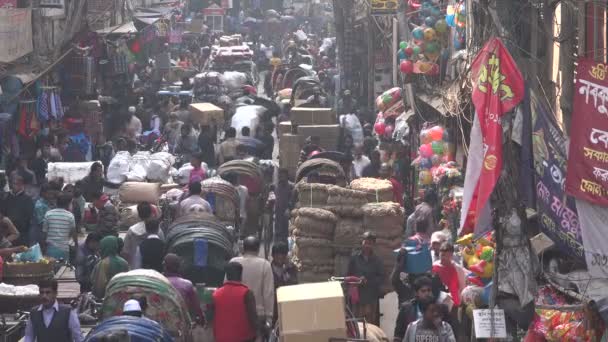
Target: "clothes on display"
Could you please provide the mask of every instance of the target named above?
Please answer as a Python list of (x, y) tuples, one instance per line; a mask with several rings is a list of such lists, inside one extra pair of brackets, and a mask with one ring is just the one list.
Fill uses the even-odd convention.
[(41, 92), (37, 100), (37, 106), (38, 118), (40, 122), (44, 124), (50, 120), (61, 120), (64, 115), (64, 111), (59, 92), (57, 87), (42, 87)]

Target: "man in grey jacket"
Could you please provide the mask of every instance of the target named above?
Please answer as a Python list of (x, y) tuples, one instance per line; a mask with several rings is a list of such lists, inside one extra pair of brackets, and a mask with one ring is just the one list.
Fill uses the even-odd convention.
[(421, 304), (422, 318), (409, 324), (403, 342), (456, 342), (455, 336), (451, 327), (448, 323), (442, 320), (441, 309), (441, 305), (431, 302)]

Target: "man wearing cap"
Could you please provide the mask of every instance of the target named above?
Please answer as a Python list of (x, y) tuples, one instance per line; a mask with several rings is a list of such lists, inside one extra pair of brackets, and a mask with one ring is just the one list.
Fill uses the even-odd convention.
[(342, 98), (338, 101), (338, 113), (339, 115), (348, 114), (352, 114), (357, 108), (357, 101), (353, 98), (352, 97), (351, 91), (347, 89), (348, 90), (344, 90)]
[(142, 317), (143, 315), (142, 309), (140, 304), (138, 300), (134, 299), (129, 299), (131, 300), (126, 301), (124, 305), (123, 306), (123, 315), (127, 316)]
[(359, 302), (355, 307), (355, 313), (356, 317), (363, 317), (369, 322), (376, 325), (379, 325), (378, 308), (378, 301), (381, 295), (381, 287), (384, 280), (384, 267), (382, 261), (374, 254), (374, 248), (376, 241), (376, 235), (372, 232), (367, 231), (363, 235), (361, 249), (352, 256), (349, 262), (347, 276), (355, 276), (361, 278), (362, 283), (359, 287)]

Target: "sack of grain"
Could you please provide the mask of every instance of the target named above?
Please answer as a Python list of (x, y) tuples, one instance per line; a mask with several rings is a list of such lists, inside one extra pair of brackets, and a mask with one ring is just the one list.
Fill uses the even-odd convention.
[[(137, 223), (141, 220), (138, 214), (137, 205), (125, 207), (119, 209), (120, 217), (118, 224), (120, 228), (128, 228), (133, 225)], [(153, 209), (152, 214), (154, 219), (160, 219), (162, 214), (161, 210), (156, 206), (152, 205)]]
[(393, 200), (393, 188), (391, 182), (383, 179), (369, 178), (357, 178), (351, 182), (350, 187), (355, 190), (359, 190), (368, 193), (368, 199), (370, 203), (375, 202), (387, 202)]
[(333, 272), (335, 276), (346, 276), (348, 271), (348, 267), (350, 260), (351, 255), (349, 254), (343, 255), (345, 254), (339, 254), (334, 256), (334, 268)]
[(361, 206), (346, 205), (330, 206), (329, 205), (322, 208), (329, 211), (340, 217), (349, 218), (359, 218), (359, 219), (363, 217), (363, 212)]
[(301, 260), (311, 260), (315, 262), (323, 262), (327, 260), (333, 260), (333, 249), (331, 241), (326, 239), (311, 238), (305, 237), (295, 237), (294, 241), (293, 254), (296, 257)]
[(157, 183), (131, 182), (123, 183), (119, 189), (119, 199), (124, 203), (140, 203), (142, 202), (157, 203), (161, 195), (160, 185), (161, 184)]
[(328, 189), (328, 195), (327, 204), (333, 206), (354, 206), (352, 207), (362, 206), (368, 203), (367, 193), (363, 191), (349, 189), (337, 186), (330, 186)]
[(361, 237), (364, 232), (363, 224), (362, 220), (358, 219), (341, 218), (338, 222), (335, 229), (334, 236), (334, 245), (341, 247), (352, 247), (350, 248), (360, 245), (361, 241)]
[(383, 202), (379, 203), (370, 203), (362, 207), (364, 215), (363, 223), (365, 230), (370, 230), (376, 232), (379, 237), (390, 239), (401, 236), (403, 232), (404, 216), (404, 210), (399, 204), (392, 202)]
[(298, 236), (314, 237), (318, 238), (329, 239), (333, 239), (335, 225), (337, 221), (337, 217), (329, 211), (317, 208), (299, 208), (297, 216), (293, 222), (297, 229), (293, 233)]
[(328, 195), (328, 189), (331, 185), (315, 183), (311, 184), (304, 181), (300, 181), (296, 186), (296, 188), (298, 195), (298, 205), (301, 207), (312, 207), (316, 208), (321, 207), (327, 205)]

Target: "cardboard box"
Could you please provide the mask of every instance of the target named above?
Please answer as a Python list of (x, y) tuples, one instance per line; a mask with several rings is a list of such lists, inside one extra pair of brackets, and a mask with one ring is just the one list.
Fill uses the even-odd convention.
[(279, 142), (279, 156), (280, 166), (287, 169), (291, 178), (295, 177), (299, 160), (299, 155), (305, 140), (301, 136), (296, 134), (286, 133), (280, 137)]
[(194, 103), (189, 105), (190, 117), (192, 122), (201, 124), (202, 125), (210, 125), (215, 121), (215, 125), (223, 125), (224, 121), (224, 110), (210, 103)]
[(299, 135), (305, 139), (310, 136), (318, 136), (320, 140), (321, 147), (328, 151), (333, 151), (337, 150), (340, 133), (340, 126), (337, 124), (330, 125), (301, 125), (297, 127), (298, 136)]
[(335, 113), (332, 108), (309, 108), (295, 107), (291, 109), (290, 116), (292, 124), (297, 126), (304, 125), (332, 125), (337, 123), (337, 118)]
[(281, 334), (281, 342), (327, 342), (331, 338), (346, 338), (346, 329), (344, 309), (344, 297), (341, 285), (337, 282), (321, 282), (281, 287), (277, 291), (278, 314)]
[(293, 128), (291, 121), (282, 121), (284, 122), (280, 122), (278, 126), (278, 131), (279, 137), (283, 136), (284, 134), (288, 134), (292, 133), (292, 126)]

